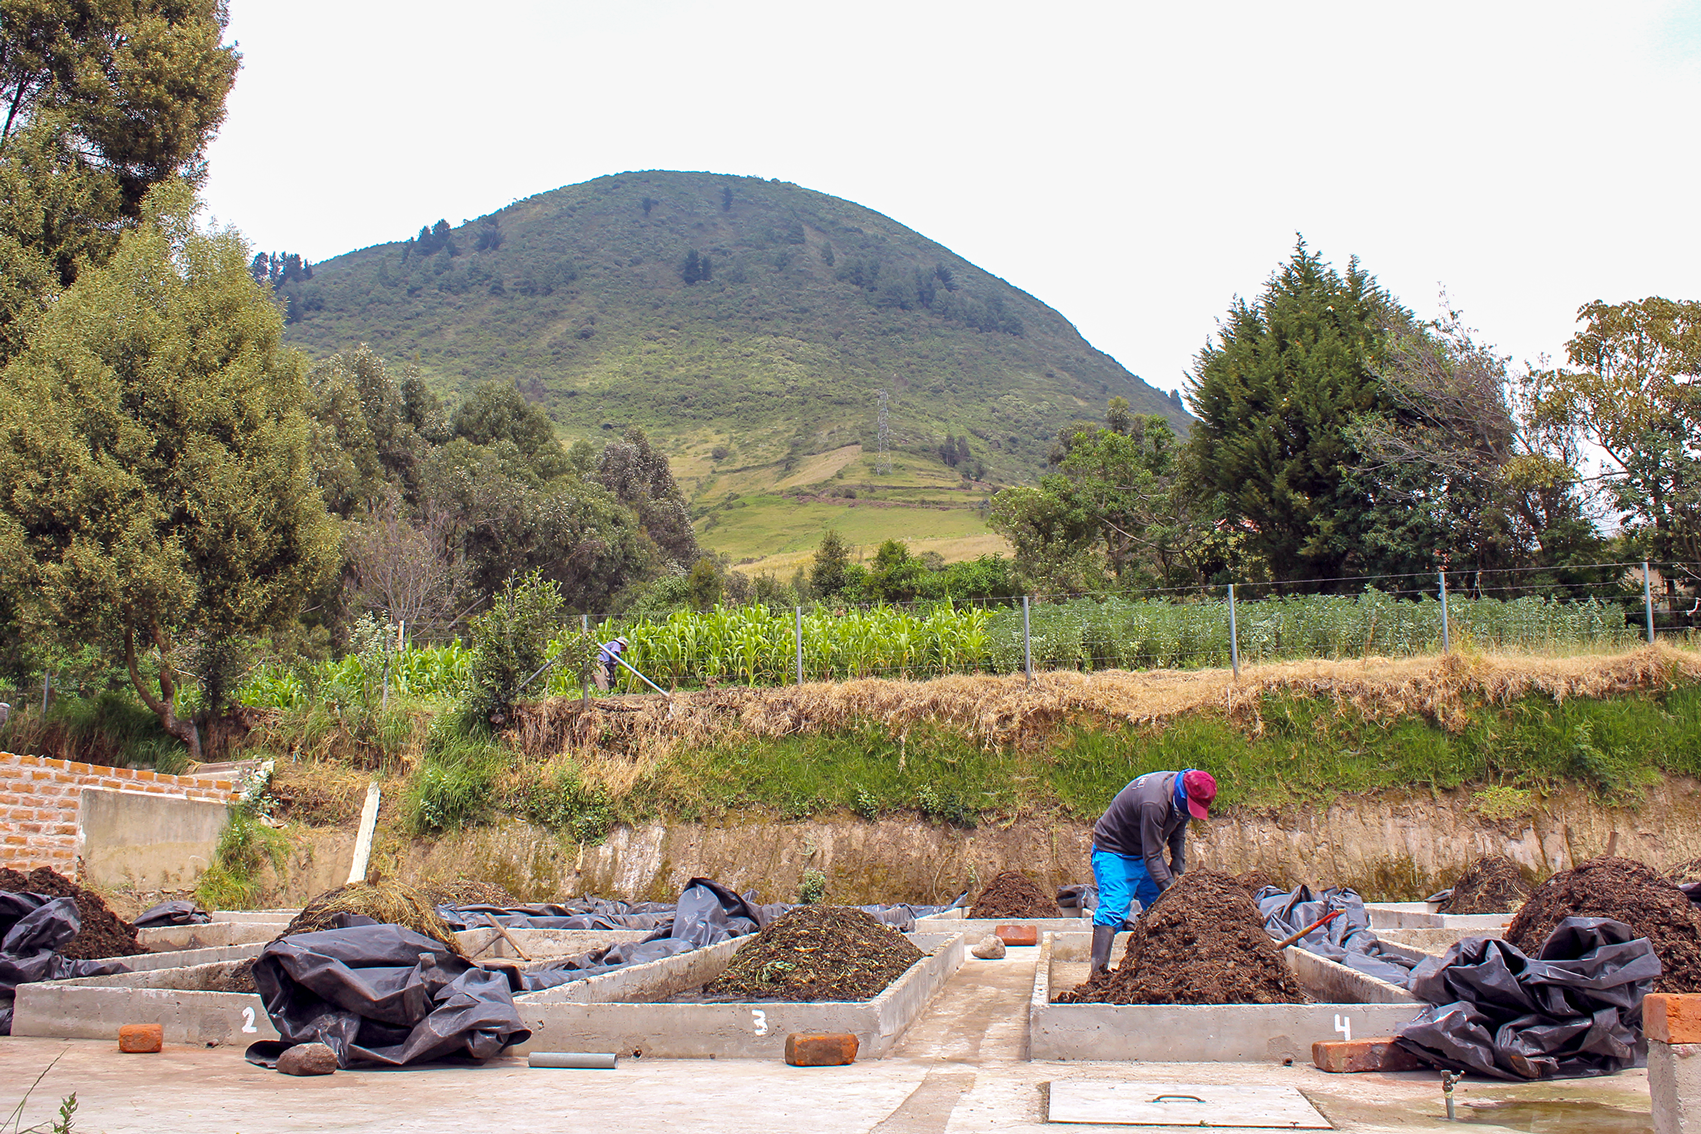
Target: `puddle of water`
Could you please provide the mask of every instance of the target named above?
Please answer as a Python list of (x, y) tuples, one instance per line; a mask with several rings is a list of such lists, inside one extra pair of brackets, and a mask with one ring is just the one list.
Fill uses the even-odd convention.
[(1533, 1134), (1653, 1134), (1652, 1116), (1592, 1101), (1519, 1100), (1487, 1103), (1466, 1103), (1455, 1108), (1460, 1125), (1488, 1126)]

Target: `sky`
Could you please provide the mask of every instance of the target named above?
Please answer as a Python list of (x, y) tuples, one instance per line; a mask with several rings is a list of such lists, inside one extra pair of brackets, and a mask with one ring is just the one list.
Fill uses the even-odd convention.
[(1701, 298), (1701, 154), (1692, 129), (1701, 90), (1701, 0), (1509, 3), (1031, 3), (860, 0), (856, 3), (651, 0), (464, 3), (230, 0), (230, 30), (245, 60), (210, 160), (205, 196), (211, 212), (262, 249), (322, 258), (407, 236), (441, 217), (457, 224), (533, 194), (627, 169), (681, 169), (778, 178), (875, 208), (1057, 308), (1094, 345), (1161, 390), (1179, 388), (1236, 296), (1254, 299), (1300, 235), (1340, 269), (1353, 256), (1420, 317), (1438, 315), (1442, 288), (1468, 324), (1516, 362), (1562, 357), (1579, 306), (1594, 299)]

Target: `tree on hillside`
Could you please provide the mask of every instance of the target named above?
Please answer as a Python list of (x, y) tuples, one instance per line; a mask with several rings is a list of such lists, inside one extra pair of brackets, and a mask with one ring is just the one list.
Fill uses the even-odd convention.
[(541, 408), (531, 403), (511, 384), (492, 382), (481, 384), (451, 415), (449, 425), (451, 435), (479, 446), (491, 447), (505, 442), (512, 445), (520, 457), (530, 464), (538, 476), (548, 479), (566, 472), (569, 466), (566, 453), (555, 436), (553, 423)]
[(837, 530), (829, 528), (825, 533), (813, 556), (809, 577), (810, 588), (818, 598), (825, 599), (836, 597), (845, 587), (849, 579), (850, 549)]
[(138, 221), (144, 196), (155, 186), (175, 178), (200, 179), (204, 149), (224, 116), (224, 103), (240, 62), (235, 48), (220, 44), (226, 16), (220, 0), (133, 0), (87, 3), (68, 0), (0, 0), (0, 223), (0, 364), (19, 351), (33, 323), (59, 290), (73, 283), (81, 266), (101, 263), (114, 247), (119, 229)]
[(189, 638), (217, 641), (289, 624), (336, 563), (336, 534), (309, 474), (305, 388), (297, 359), (281, 347), (282, 322), (269, 296), (248, 274), (248, 253), (234, 233), (196, 234), (188, 189), (156, 190), (139, 225), (125, 234), (107, 264), (84, 272), (46, 313), (27, 347), (0, 374), (0, 591), (17, 597), (19, 618), (41, 636), (97, 644), (122, 661), (143, 703), (199, 758), (199, 731), (177, 713), (179, 649)]
[(683, 569), (699, 559), (698, 545), (684, 496), (676, 483), (665, 455), (653, 447), (643, 430), (634, 426), (627, 429), (621, 441), (608, 444), (598, 460), (596, 478), (617, 499), (634, 509), (644, 531), (667, 559)]
[[(1408, 565), (1410, 557), (1370, 545), (1365, 538), (1378, 509), (1387, 507), (1378, 480), (1353, 472), (1363, 462), (1347, 427), (1358, 416), (1392, 412), (1392, 400), (1375, 372), (1380, 344), (1389, 328), (1409, 328), (1412, 317), (1353, 260), (1342, 276), (1300, 242), (1254, 303), (1236, 299), (1214, 343), (1207, 344), (1198, 357), (1189, 401), (1199, 421), (1191, 433), (1205, 487), (1221, 494), (1250, 551), (1275, 578), (1326, 578), (1375, 573)], [(1410, 542), (1401, 551), (1422, 547)]]

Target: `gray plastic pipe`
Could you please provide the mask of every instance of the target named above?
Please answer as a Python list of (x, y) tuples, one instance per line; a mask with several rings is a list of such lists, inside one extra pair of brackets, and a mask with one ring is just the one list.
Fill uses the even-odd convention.
[(528, 1068), (576, 1069), (616, 1069), (618, 1058), (618, 1053), (546, 1052), (533, 1052), (528, 1055)]

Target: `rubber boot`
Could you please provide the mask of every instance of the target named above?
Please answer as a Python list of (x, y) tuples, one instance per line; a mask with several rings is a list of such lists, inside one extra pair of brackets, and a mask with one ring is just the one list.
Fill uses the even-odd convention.
[(1117, 927), (1094, 924), (1091, 958), (1091, 976), (1107, 972)]

